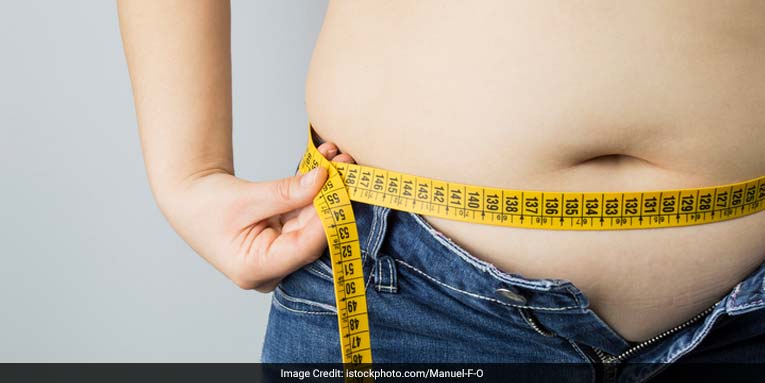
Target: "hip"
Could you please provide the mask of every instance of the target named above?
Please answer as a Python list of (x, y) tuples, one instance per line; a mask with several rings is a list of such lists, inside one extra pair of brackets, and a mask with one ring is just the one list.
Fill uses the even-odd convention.
[[(636, 345), (621, 336), (591, 309), (588, 297), (571, 281), (549, 278), (530, 278), (500, 270), (495, 265), (477, 258), (441, 234), (419, 215), (353, 201), (352, 205), (357, 220), (367, 294), (371, 342), (374, 362), (560, 362), (593, 366), (597, 364), (596, 349), (611, 355), (622, 354)], [(659, 372), (663, 365), (683, 359), (701, 358), (705, 361), (765, 361), (762, 353), (765, 310), (758, 310), (765, 305), (765, 267), (759, 267), (721, 297), (705, 316), (625, 356), (618, 370), (629, 381), (637, 381)], [(339, 343), (329, 255), (326, 251), (322, 257), (285, 278), (274, 292), (263, 354), (263, 362), (340, 362)], [(594, 368), (584, 368), (577, 377), (590, 382)]]

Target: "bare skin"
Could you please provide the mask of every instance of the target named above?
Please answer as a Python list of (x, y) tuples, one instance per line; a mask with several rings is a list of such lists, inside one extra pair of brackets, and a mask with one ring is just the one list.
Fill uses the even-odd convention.
[[(308, 74), (306, 104), (310, 119), (321, 138), (335, 143), (359, 163), (449, 181), (514, 189), (552, 191), (637, 191), (711, 186), (746, 180), (765, 175), (765, 115), (765, 2), (744, 0), (728, 1), (667, 0), (620, 2), (604, 0), (562, 1), (485, 0), (476, 2), (436, 0), (364, 2), (332, 0), (328, 8)], [(764, 213), (725, 222), (680, 228), (600, 232), (549, 231), (499, 227), (424, 217), (436, 228), (477, 257), (496, 264), (500, 269), (532, 278), (557, 278), (570, 280), (586, 294), (594, 311), (627, 340), (643, 341), (686, 320), (717, 301), (765, 259)]]
[[(711, 186), (754, 178), (765, 174), (761, 152), (765, 144), (765, 123), (761, 112), (765, 99), (765, 3), (741, 0), (727, 2), (680, 0), (616, 3), (604, 0), (537, 2), (500, 0), (469, 2), (438, 0), (359, 2), (332, 0), (312, 58), (306, 92), (307, 113), (318, 134), (344, 153), (343, 160), (450, 181), (515, 189), (565, 191), (633, 191)], [(240, 286), (268, 292), (285, 275), (319, 256), (327, 245), (309, 201), (319, 186), (300, 190), (295, 178), (255, 184), (235, 177), (231, 152), (231, 124), (228, 4), (224, 1), (119, 1), (121, 26), (133, 85), (147, 170), (158, 204), (174, 228), (201, 255)], [(496, 227), (425, 217), (435, 227), (471, 253), (507, 271), (528, 277), (568, 279), (585, 292), (597, 313), (627, 340), (642, 341), (682, 322), (715, 302), (765, 259), (764, 213), (725, 222), (680, 228), (605, 232), (564, 232)]]

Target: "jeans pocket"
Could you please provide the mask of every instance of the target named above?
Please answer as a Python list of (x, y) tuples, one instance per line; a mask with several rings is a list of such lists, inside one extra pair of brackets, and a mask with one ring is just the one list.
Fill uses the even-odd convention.
[(335, 302), (334, 285), (330, 267), (325, 258), (330, 258), (327, 250), (320, 258), (285, 277), (273, 291), (273, 299), (277, 307), (296, 314), (327, 315), (335, 315), (337, 311)]

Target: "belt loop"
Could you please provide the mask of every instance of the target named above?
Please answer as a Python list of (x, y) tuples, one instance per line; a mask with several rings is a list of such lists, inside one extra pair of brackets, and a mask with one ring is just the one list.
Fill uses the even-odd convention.
[(373, 273), (375, 277), (375, 288), (378, 292), (397, 293), (397, 270), (395, 261), (391, 256), (385, 255), (381, 255), (377, 259)]
[(391, 209), (383, 206), (372, 205), (373, 213), (372, 221), (364, 248), (367, 250), (362, 255), (362, 264), (365, 264), (366, 260), (366, 255), (370, 256), (372, 260), (377, 260), (377, 254), (384, 239), (387, 228), (387, 218)]

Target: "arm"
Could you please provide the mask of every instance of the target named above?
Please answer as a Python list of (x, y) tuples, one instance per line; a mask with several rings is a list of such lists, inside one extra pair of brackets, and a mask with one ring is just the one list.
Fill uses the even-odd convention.
[(150, 185), (161, 207), (176, 188), (212, 173), (234, 174), (231, 137), (232, 122), (231, 101), (230, 2), (226, 0), (119, 0), (118, 5), (123, 42), (132, 81), (140, 135)]
[[(318, 168), (310, 173), (268, 182), (251, 182), (234, 177), (231, 139), (232, 135), (230, 39), (230, 3), (223, 0), (118, 0), (121, 31), (132, 84), (145, 163), (152, 191), (162, 212), (179, 235), (201, 256), (242, 288), (265, 292), (273, 289), (284, 276), (318, 258), (327, 246), (321, 223), (311, 203), (326, 179), (326, 169)], [(352, 162), (347, 154), (337, 155), (337, 148), (330, 142), (317, 148), (332, 161)]]

